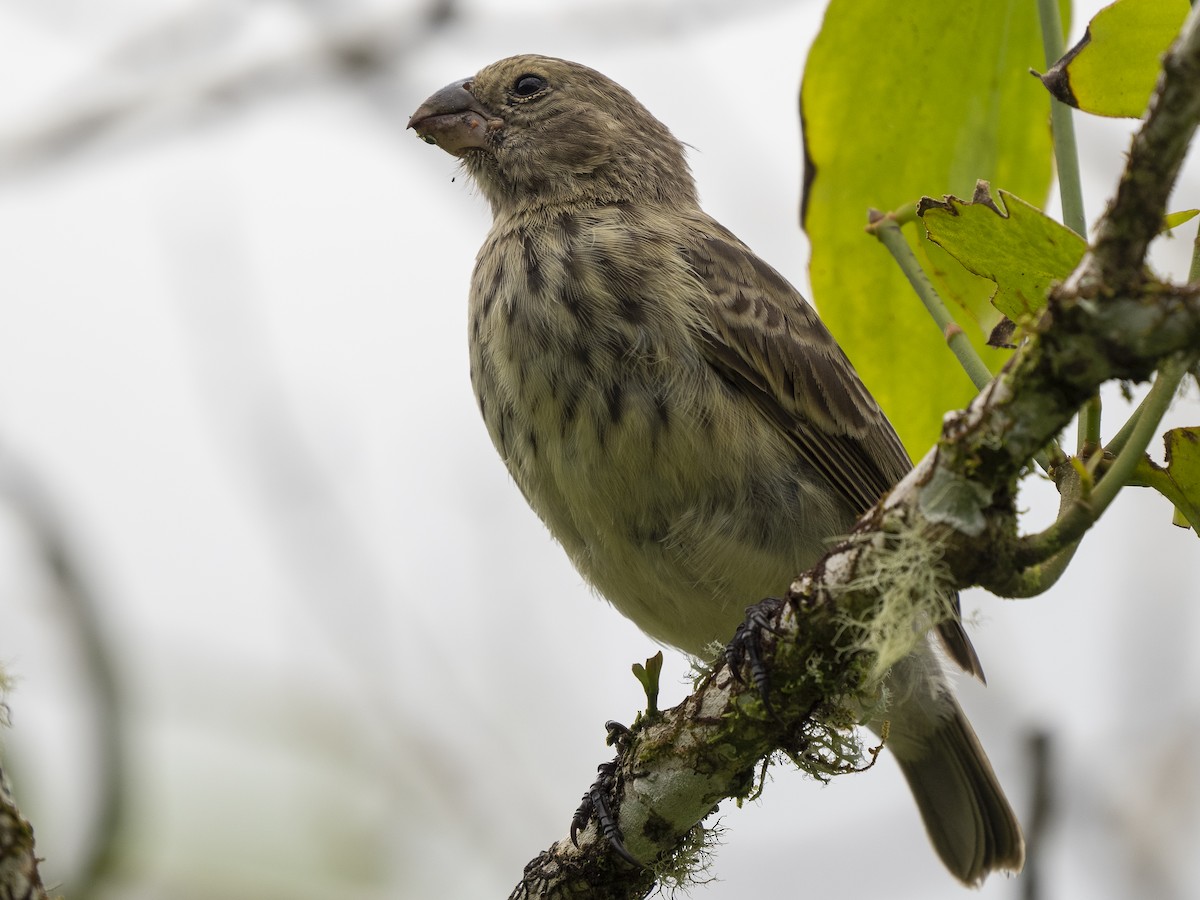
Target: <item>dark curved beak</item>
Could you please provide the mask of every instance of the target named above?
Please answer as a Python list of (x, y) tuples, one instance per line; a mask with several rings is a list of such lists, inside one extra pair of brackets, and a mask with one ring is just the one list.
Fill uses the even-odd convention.
[(504, 123), (480, 103), (470, 90), (472, 79), (465, 79), (446, 86), (429, 97), (411, 117), (407, 127), (414, 129), (421, 140), (437, 145), (453, 155), (462, 156), (469, 150), (487, 148), (487, 136)]

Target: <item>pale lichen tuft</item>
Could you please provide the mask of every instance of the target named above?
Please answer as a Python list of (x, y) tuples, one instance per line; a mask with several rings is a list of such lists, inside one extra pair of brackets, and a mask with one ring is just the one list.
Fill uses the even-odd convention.
[[(842, 634), (848, 636), (844, 647), (851, 652), (866, 654), (872, 660), (862, 687), (873, 692), (892, 666), (911, 653), (930, 628), (954, 615), (956, 610), (955, 593), (939, 548), (918, 529), (898, 520), (889, 532), (871, 536), (872, 552), (860, 555), (854, 575), (837, 588), (836, 604), (841, 610)], [(862, 614), (851, 611), (859, 605), (841, 601), (855, 596), (872, 598), (871, 613), (864, 619)]]

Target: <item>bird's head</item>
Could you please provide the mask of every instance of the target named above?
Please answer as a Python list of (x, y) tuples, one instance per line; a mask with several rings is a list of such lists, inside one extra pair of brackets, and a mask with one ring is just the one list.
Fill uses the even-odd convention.
[(496, 212), (564, 203), (661, 202), (695, 202), (695, 189), (680, 142), (625, 89), (593, 69), (564, 60), (534, 55), (521, 55), (500, 60), (467, 79), (452, 83), (429, 97), (407, 123), (421, 138), (460, 158)]

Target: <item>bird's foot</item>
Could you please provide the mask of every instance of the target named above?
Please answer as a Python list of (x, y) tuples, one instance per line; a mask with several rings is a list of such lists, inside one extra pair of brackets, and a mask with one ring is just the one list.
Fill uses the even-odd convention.
[(573, 816), (570, 827), (570, 840), (578, 848), (578, 835), (594, 818), (601, 836), (607, 840), (615, 853), (631, 865), (641, 868), (642, 864), (630, 854), (624, 845), (623, 838), (611, 804), (617, 785), (617, 769), (628, 738), (632, 733), (628, 727), (614, 721), (608, 721), (605, 726), (608, 732), (607, 743), (618, 747), (618, 757), (599, 766), (597, 779), (584, 794), (580, 805)]
[(769, 673), (763, 661), (763, 633), (781, 634), (780, 630), (775, 623), (786, 602), (779, 598), (766, 598), (758, 603), (747, 608), (745, 621), (738, 626), (733, 638), (725, 650), (725, 659), (735, 679), (745, 685), (746, 681), (742, 674), (743, 665), (747, 666), (752, 681), (768, 714), (774, 715), (769, 696), (770, 688)]

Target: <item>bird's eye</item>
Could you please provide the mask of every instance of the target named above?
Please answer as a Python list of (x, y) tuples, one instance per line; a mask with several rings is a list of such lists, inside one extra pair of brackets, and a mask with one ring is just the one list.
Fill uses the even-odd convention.
[(547, 80), (540, 76), (532, 74), (525, 74), (518, 77), (514, 83), (513, 88), (514, 94), (519, 97), (529, 97), (542, 91), (548, 86)]

